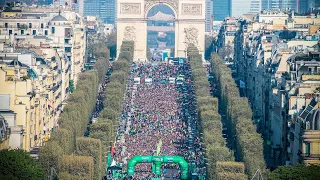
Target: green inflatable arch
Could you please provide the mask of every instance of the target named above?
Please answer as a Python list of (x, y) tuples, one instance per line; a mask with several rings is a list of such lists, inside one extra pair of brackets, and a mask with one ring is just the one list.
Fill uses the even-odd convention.
[(160, 175), (161, 175), (161, 165), (164, 163), (175, 163), (179, 164), (181, 172), (181, 179), (184, 180), (188, 179), (188, 164), (184, 159), (183, 157), (179, 156), (134, 156), (128, 163), (128, 175), (133, 176), (134, 174), (136, 164), (141, 163), (153, 163), (155, 167), (155, 169), (153, 170), (155, 174)]

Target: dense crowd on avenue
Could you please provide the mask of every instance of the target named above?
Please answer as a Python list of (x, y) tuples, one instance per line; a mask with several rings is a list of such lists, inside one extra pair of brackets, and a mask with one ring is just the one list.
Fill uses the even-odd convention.
[[(120, 121), (121, 126), (118, 133), (121, 138), (117, 138), (115, 145), (115, 149), (114, 160), (126, 171), (128, 161), (135, 155), (183, 156), (189, 163), (193, 160), (198, 168), (194, 168), (199, 172), (203, 170), (199, 164), (203, 164), (200, 158), (202, 155), (200, 148), (200, 139), (196, 136), (193, 138), (192, 145), (188, 144), (188, 120), (196, 122), (196, 114), (193, 99), (189, 96), (192, 94), (191, 81), (191, 77), (188, 69), (181, 66), (164, 63), (157, 64), (136, 64), (131, 68), (129, 79), (127, 86), (127, 90)], [(145, 180), (155, 177), (151, 170), (151, 164), (145, 163), (141, 163), (136, 165), (134, 179)], [(175, 164), (165, 164), (163, 167), (163, 174), (171, 179), (179, 179), (180, 175), (179, 166)], [(168, 78), (175, 77), (183, 74), (186, 83), (190, 84), (185, 92), (181, 92), (175, 83), (169, 83)], [(156, 153), (157, 147), (161, 147), (160, 155)], [(135, 82), (133, 78), (140, 77), (140, 82)], [(146, 83), (147, 78), (152, 78), (152, 83)], [(189, 110), (186, 115), (185, 109)], [(195, 127), (198, 124), (192, 123)], [(190, 149), (197, 149), (191, 152)]]

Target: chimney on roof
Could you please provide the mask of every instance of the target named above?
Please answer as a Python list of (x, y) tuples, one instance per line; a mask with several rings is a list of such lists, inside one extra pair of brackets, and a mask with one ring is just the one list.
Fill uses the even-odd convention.
[(291, 11), (292, 15), (292, 19), (294, 19), (295, 15), (294, 14), (294, 10)]

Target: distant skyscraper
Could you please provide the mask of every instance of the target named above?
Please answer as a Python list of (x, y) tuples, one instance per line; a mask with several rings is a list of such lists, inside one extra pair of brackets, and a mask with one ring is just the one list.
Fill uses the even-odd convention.
[(37, 3), (39, 3), (41, 5), (48, 5), (53, 4), (53, 0), (38, 0)]
[(298, 12), (298, 1), (300, 0), (280, 0), (280, 9), (285, 9), (283, 10), (288, 9), (290, 9), (295, 11)]
[(206, 20), (205, 24), (205, 28), (206, 32), (210, 32), (212, 31), (213, 11), (213, 5), (212, 0), (206, 0), (206, 7), (205, 22)]
[[(299, 7), (298, 12), (301, 13), (305, 13), (313, 11), (314, 9), (320, 6), (320, 1), (318, 0), (299, 0), (298, 3), (298, 9)], [(317, 3), (319, 4), (317, 7)]]
[(320, 8), (320, 1), (318, 0), (316, 1), (315, 2), (315, 6), (316, 8)]
[(261, 0), (231, 0), (231, 16), (234, 17), (239, 17), (243, 15), (244, 14), (256, 14), (260, 13), (261, 9)]
[(287, 9), (293, 10), (296, 12), (304, 13), (305, 12), (309, 11), (310, 8), (314, 7), (315, 2), (320, 0), (262, 0), (262, 10), (278, 9), (285, 10), (289, 10)]
[(101, 0), (102, 5), (100, 9), (100, 18), (105, 22), (109, 24), (115, 24), (116, 10), (116, 0)]
[(309, 11), (309, 9), (308, 5), (309, 1), (307, 0), (301, 0), (297, 3), (299, 3), (298, 6), (298, 12), (301, 13), (305, 13)]
[(114, 24), (115, 23), (116, 13), (116, 0), (80, 0), (79, 3), (79, 13), (84, 16), (96, 16), (98, 17), (106, 23), (110, 24)]
[(223, 21), (225, 17), (231, 16), (230, 15), (230, 6), (231, 8), (230, 0), (213, 0), (213, 12), (214, 16), (213, 17), (214, 21)]

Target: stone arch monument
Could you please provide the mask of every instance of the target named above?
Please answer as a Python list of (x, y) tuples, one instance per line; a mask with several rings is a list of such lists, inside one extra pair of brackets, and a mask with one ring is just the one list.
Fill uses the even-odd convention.
[(134, 61), (145, 60), (147, 55), (147, 14), (154, 6), (162, 4), (167, 6), (173, 10), (175, 17), (175, 57), (185, 57), (188, 44), (192, 43), (197, 46), (201, 54), (204, 55), (205, 37), (205, 0), (117, 0), (117, 52), (119, 53), (122, 41), (134, 41), (135, 46), (134, 57)]

